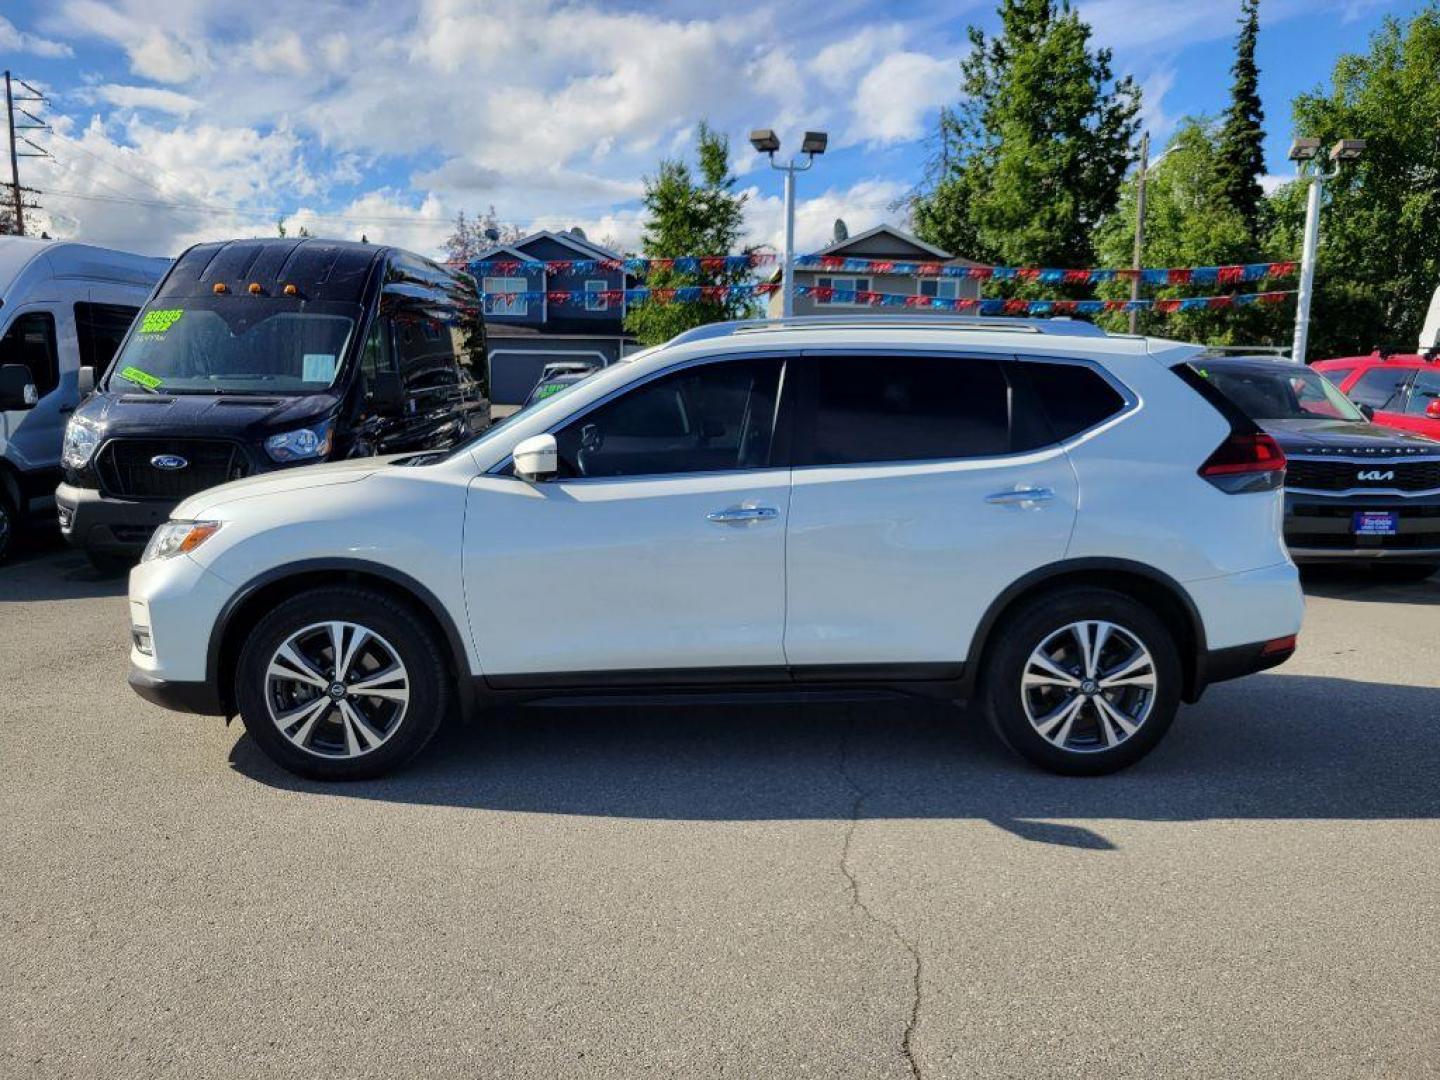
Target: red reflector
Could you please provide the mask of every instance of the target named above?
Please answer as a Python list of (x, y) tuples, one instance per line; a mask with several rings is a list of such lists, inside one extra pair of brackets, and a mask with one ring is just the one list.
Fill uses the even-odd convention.
[(1262, 646), (1261, 655), (1266, 656), (1293, 652), (1297, 644), (1297, 635), (1290, 635), (1268, 641)]
[(1202, 477), (1254, 473), (1277, 472), (1287, 467), (1285, 455), (1273, 437), (1265, 433), (1241, 434), (1237, 433), (1230, 436), (1213, 452), (1199, 470)]

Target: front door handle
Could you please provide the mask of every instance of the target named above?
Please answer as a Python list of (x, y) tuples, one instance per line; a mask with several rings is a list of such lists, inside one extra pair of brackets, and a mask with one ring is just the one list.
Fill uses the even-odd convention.
[(993, 493), (985, 497), (986, 502), (993, 505), (1028, 505), (1051, 501), (1056, 497), (1052, 489), (1040, 487), (1018, 487), (1012, 490)]
[(779, 516), (778, 509), (771, 507), (731, 507), (721, 510), (711, 511), (706, 516), (709, 522), (721, 524), (745, 524), (758, 521), (772, 520)]

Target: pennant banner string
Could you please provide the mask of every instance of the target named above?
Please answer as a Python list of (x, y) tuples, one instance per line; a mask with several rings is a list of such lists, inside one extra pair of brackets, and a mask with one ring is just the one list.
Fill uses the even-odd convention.
[[(1224, 285), (1295, 276), (1297, 263), (1289, 261), (1175, 268), (1076, 269), (990, 266), (813, 255), (801, 255), (794, 262), (798, 268), (843, 273), (955, 278), (982, 281), (1011, 281), (1053, 284), (1092, 284), (1137, 278), (1145, 285)], [(609, 271), (643, 276), (654, 270), (672, 270), (684, 273), (733, 273), (776, 263), (778, 257), (774, 253), (760, 252), (740, 255), (643, 258), (548, 260), (496, 259), (474, 260), (467, 268), (478, 276), (512, 275), (524, 273), (582, 274)]]
[[(1096, 300), (995, 298), (942, 298), (819, 286), (796, 285), (796, 295), (811, 297), (820, 305), (883, 307), (951, 311), (985, 315), (1092, 315), (1110, 312), (1153, 311), (1161, 314), (1276, 304), (1295, 294), (1295, 290), (1180, 298)], [(780, 291), (779, 283), (768, 282), (727, 286), (691, 286), (597, 290), (546, 290), (482, 293), (488, 315), (520, 314), (512, 309), (521, 303), (542, 302), (553, 305), (713, 302), (760, 298)]]

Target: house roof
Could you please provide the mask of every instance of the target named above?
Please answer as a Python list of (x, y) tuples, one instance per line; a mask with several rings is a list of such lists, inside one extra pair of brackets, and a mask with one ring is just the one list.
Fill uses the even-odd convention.
[(510, 245), (496, 245), (482, 251), (476, 256), (474, 261), (488, 260), (501, 253), (507, 254), (519, 261), (528, 261), (530, 257)]
[(622, 255), (587, 240), (583, 240), (567, 232), (558, 233), (547, 230), (540, 230), (505, 244), (498, 244), (484, 250), (476, 256), (477, 261), (488, 259), (500, 253), (505, 253), (523, 261), (532, 260), (532, 256), (522, 250), (535, 240), (546, 239), (570, 248), (584, 259), (622, 259)]
[[(934, 260), (946, 265), (977, 267), (987, 265), (961, 256), (956, 256), (890, 224), (882, 224), (828, 245), (813, 254), (819, 256), (849, 257), (871, 259), (881, 257), (873, 254), (847, 255), (847, 250), (862, 241), (884, 235), (892, 238), (899, 244), (914, 248), (919, 253), (927, 254)], [(892, 257), (895, 261), (928, 261), (921, 257), (898, 250)], [(818, 272), (818, 267), (797, 267), (798, 272), (813, 273)], [(770, 275), (770, 279), (778, 281), (782, 275), (779, 268)]]

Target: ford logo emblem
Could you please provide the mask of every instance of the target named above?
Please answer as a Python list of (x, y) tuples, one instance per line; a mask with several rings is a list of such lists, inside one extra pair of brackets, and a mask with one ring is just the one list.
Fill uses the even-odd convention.
[(150, 463), (154, 468), (169, 471), (175, 471), (187, 468), (189, 463), (187, 459), (179, 455), (167, 454), (161, 454), (151, 458)]

